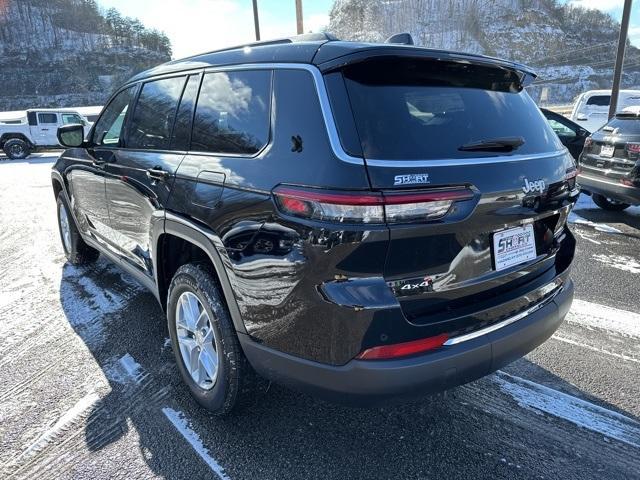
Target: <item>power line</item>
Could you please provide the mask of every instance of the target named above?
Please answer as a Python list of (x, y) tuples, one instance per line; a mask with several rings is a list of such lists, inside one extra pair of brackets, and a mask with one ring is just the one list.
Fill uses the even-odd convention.
[[(578, 80), (584, 77), (580, 76), (568, 76), (564, 77), (560, 77), (551, 79), (546, 79), (541, 81), (537, 81), (532, 84), (532, 86), (539, 86), (547, 84), (558, 83), (566, 83), (572, 80)], [(630, 69), (640, 67), (640, 62), (631, 64), (625, 65), (624, 69)]]
[(604, 42), (602, 43), (576, 49), (568, 50), (554, 54), (555, 55), (545, 56), (544, 58), (540, 57), (534, 59), (530, 62), (532, 65), (536, 65), (536, 62), (540, 62), (540, 61), (572, 54), (572, 53), (581, 52), (606, 46), (615, 46), (616, 42)]

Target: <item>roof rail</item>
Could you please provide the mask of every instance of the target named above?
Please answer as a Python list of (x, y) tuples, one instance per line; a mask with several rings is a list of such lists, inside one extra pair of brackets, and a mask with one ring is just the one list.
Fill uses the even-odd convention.
[(258, 41), (245, 44), (237, 45), (216, 50), (201, 53), (184, 58), (174, 60), (167, 63), (170, 64), (184, 61), (184, 60), (205, 55), (239, 49), (282, 44), (287, 44), (299, 42), (306, 42), (335, 41), (339, 39), (333, 35), (326, 32), (322, 32), (318, 33), (311, 33), (303, 34), (282, 38), (262, 41)]
[(405, 32), (401, 33), (395, 34), (386, 39), (384, 43), (397, 44), (410, 45), (414, 45), (414, 41), (410, 33)]

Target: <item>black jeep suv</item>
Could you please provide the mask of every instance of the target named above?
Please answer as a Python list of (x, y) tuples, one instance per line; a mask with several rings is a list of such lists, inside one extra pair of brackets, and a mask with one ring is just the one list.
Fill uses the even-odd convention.
[(63, 247), (71, 263), (91, 262), (101, 253), (129, 272), (153, 292), (164, 309), (180, 374), (202, 406), (222, 414), (231, 410), (262, 377), (341, 402), (364, 405), (437, 391), (482, 377), (534, 349), (556, 330), (569, 309), (574, 289), (569, 274), (576, 243), (565, 222), (577, 195), (575, 163), (523, 87), (536, 76), (523, 65), (486, 57), (400, 45), (354, 43), (313, 35), (229, 49), (174, 61), (137, 75), (112, 96), (85, 142), (78, 126), (60, 128), (59, 140), (69, 148), (54, 165), (53, 178)]
[(599, 207), (606, 210), (621, 211), (632, 205), (640, 205), (640, 111), (620, 112), (606, 124), (586, 139), (584, 148), (579, 160), (579, 184), (586, 193), (591, 194), (594, 201)]

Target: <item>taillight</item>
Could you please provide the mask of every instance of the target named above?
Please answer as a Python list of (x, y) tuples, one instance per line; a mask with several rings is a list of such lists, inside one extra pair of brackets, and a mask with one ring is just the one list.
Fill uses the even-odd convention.
[(575, 188), (576, 182), (576, 178), (578, 174), (578, 169), (574, 167), (571, 168), (566, 170), (565, 176), (565, 180), (567, 183), (568, 187), (572, 189)]
[(285, 214), (303, 218), (343, 223), (404, 223), (438, 219), (446, 215), (455, 202), (472, 199), (474, 194), (469, 188), (445, 189), (437, 189), (420, 192), (354, 192), (332, 191), (302, 187), (278, 186), (273, 192), (277, 206)]
[(587, 148), (591, 146), (593, 142), (592, 138), (591, 136), (587, 136), (584, 143), (584, 148)]
[(626, 149), (628, 153), (631, 153), (636, 154), (640, 153), (640, 143), (627, 143), (626, 145)]
[(413, 341), (389, 345), (377, 346), (365, 350), (355, 357), (356, 359), (365, 360), (382, 360), (410, 356), (436, 349), (442, 347), (444, 343), (448, 340), (448, 335), (442, 333), (441, 335)]
[(565, 180), (567, 180), (567, 181), (575, 178), (578, 174), (578, 169), (574, 167), (567, 169), (565, 175)]

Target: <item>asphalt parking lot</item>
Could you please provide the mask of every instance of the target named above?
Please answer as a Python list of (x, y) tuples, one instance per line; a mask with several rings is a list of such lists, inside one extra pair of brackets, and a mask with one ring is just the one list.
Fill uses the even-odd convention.
[(84, 269), (66, 264), (58, 236), (49, 170), (56, 156), (44, 154), (21, 161), (0, 161), (0, 474), (4, 478), (92, 478), (230, 478), (492, 478), (630, 479), (640, 477), (640, 313), (640, 207), (619, 214), (600, 211), (584, 196), (570, 220), (579, 243), (573, 273), (577, 298), (565, 323), (551, 339), (526, 357), (487, 378), (411, 405), (363, 410), (335, 406), (274, 385), (244, 415), (223, 419), (208, 415), (190, 398), (179, 379), (161, 310), (153, 296), (104, 260)]

